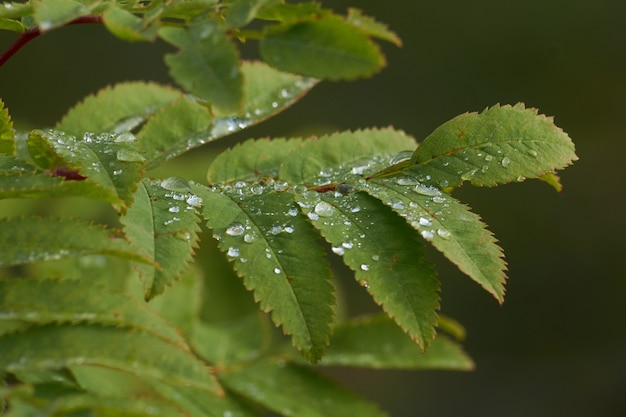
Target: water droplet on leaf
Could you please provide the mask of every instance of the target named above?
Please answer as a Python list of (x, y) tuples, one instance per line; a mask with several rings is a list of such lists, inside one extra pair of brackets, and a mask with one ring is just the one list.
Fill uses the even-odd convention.
[(245, 228), (243, 224), (238, 222), (234, 222), (236, 223), (233, 223), (227, 228), (225, 232), (230, 236), (238, 236), (242, 235), (245, 231)]
[(170, 191), (183, 192), (187, 192), (191, 190), (189, 184), (183, 179), (179, 177), (171, 177), (161, 181), (160, 186), (165, 189)]
[(331, 217), (334, 213), (334, 207), (328, 203), (323, 201), (318, 203), (317, 203), (314, 209), (315, 212), (318, 216), (323, 217)]
[(501, 165), (504, 167), (508, 167), (510, 165), (511, 161), (508, 157), (504, 157), (501, 162)]
[(238, 257), (240, 253), (240, 252), (239, 248), (235, 247), (229, 247), (228, 251), (227, 252), (227, 256), (232, 257)]

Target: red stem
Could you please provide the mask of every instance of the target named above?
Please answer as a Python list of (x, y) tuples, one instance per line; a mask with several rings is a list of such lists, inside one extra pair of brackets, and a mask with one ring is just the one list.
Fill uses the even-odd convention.
[[(35, 28), (26, 31), (20, 35), (20, 36), (0, 57), (0, 68), (19, 50), (29, 42), (42, 34), (41, 30), (39, 28)], [(102, 24), (102, 16), (98, 15), (90, 15), (88, 16), (83, 16), (75, 19), (67, 23), (67, 25), (94, 23)]]

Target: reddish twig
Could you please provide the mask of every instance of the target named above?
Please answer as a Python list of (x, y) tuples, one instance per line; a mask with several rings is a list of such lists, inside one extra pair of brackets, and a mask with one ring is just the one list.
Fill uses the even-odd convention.
[[(42, 34), (41, 30), (39, 28), (35, 28), (26, 31), (20, 35), (20, 36), (0, 57), (0, 68), (20, 49), (29, 42)], [(67, 23), (67, 25), (94, 23), (102, 23), (102, 16), (98, 15), (90, 15), (88, 16), (83, 16), (75, 19)]]

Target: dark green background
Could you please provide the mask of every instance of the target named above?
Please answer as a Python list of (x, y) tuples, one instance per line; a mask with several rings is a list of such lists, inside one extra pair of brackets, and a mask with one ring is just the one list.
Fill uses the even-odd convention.
[[(295, 135), (372, 126), (394, 125), (421, 139), (441, 123), (464, 111), (479, 111), (492, 104), (523, 102), (555, 117), (556, 123), (572, 136), (581, 160), (561, 174), (564, 190), (560, 195), (538, 181), (489, 189), (462, 188), (455, 193), (481, 214), (506, 250), (510, 273), (506, 303), (502, 306), (435, 253), (443, 286), (443, 312), (463, 321), (469, 333), (465, 346), (477, 363), (477, 370), (470, 373), (331, 370), (334, 375), (396, 416), (626, 416), (626, 317), (624, 180), (626, 176), (626, 2), (573, 0), (392, 2), (356, 1), (324, 2), (339, 11), (352, 4), (388, 23), (404, 40), (403, 48), (383, 45), (390, 66), (373, 78), (350, 83), (324, 83), (291, 109), (243, 134), (224, 141), (224, 146), (247, 137)], [(0, 70), (0, 94), (20, 127), (52, 125), (72, 103), (91, 92), (116, 81), (138, 79), (169, 81), (160, 55), (168, 48), (162, 44), (126, 44), (113, 38), (100, 26), (67, 27), (33, 41)], [(208, 157), (206, 150), (192, 154), (195, 164), (186, 176), (202, 178)], [(358, 311), (371, 308), (358, 288), (352, 303)], [(8, 32), (0, 34), (0, 47), (5, 48), (16, 37)]]

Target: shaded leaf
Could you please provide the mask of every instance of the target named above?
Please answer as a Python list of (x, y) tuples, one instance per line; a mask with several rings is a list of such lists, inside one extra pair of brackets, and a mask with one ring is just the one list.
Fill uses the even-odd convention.
[(268, 5), (280, 2), (277, 0), (233, 0), (230, 5), (226, 13), (226, 26), (230, 28), (237, 28), (245, 25), (252, 21), (261, 10)]
[(427, 352), (422, 352), (416, 344), (388, 317), (379, 315), (350, 321), (336, 326), (328, 351), (320, 364), (325, 365), (351, 366), (382, 369), (428, 369), (471, 370), (474, 366), (473, 362), (458, 345), (444, 336), (439, 335), (433, 341)]
[(318, 140), (311, 140), (307, 141), (287, 158), (280, 168), (279, 177), (293, 184), (307, 184), (322, 185), (330, 183), (337, 183), (357, 179), (391, 164), (389, 156), (408, 149), (413, 149), (416, 145), (415, 140), (401, 131), (385, 128), (387, 129), (370, 129), (337, 133), (322, 137)]
[(107, 201), (113, 201), (118, 205), (118, 209), (122, 211), (132, 202), (133, 195), (144, 168), (144, 158), (139, 152), (134, 136), (128, 132), (117, 134), (93, 134), (87, 133), (83, 136), (82, 140), (59, 131), (32, 131), (28, 139), (28, 149), (33, 160), (41, 167), (50, 171), (52, 175), (62, 176), (69, 180), (85, 180), (91, 187), (103, 189), (92, 193)]
[(78, 281), (68, 280), (45, 280), (35, 281), (24, 279), (0, 280), (0, 321), (17, 320), (33, 324), (74, 323), (84, 323), (127, 327), (140, 330), (161, 338), (184, 349), (188, 349), (183, 338), (161, 318), (148, 310), (145, 304), (101, 286), (95, 285), (89, 278)]
[[(373, 404), (362, 399), (333, 381), (316, 373), (309, 368), (271, 359), (255, 362), (249, 366), (220, 374), (220, 379), (226, 387), (240, 395), (273, 411), (283, 416), (312, 417), (343, 417), (348, 416), (371, 417), (383, 417), (387, 415)], [(303, 399), (315, 399), (315, 401), (303, 401)]]
[(177, 1), (169, 3), (166, 8), (162, 12), (162, 17), (172, 18), (184, 20), (189, 20), (196, 16), (206, 13), (207, 11), (214, 10), (218, 0), (187, 0), (183, 1)]
[(144, 265), (137, 265), (138, 272), (143, 280), (146, 300), (162, 293), (167, 285), (171, 285), (184, 272), (192, 258), (194, 248), (198, 240), (199, 220), (195, 209), (202, 204), (202, 199), (192, 193), (187, 183), (183, 179), (171, 178), (163, 181), (147, 180), (141, 182), (135, 195), (135, 203), (120, 220), (124, 226), (124, 230), (132, 246), (141, 253), (145, 253), (155, 260), (159, 267)]
[(91, 224), (74, 219), (60, 219), (36, 217), (0, 219), (0, 228), (3, 232), (0, 236), (0, 247), (5, 248), (0, 253), (0, 265), (17, 265), (89, 254), (100, 254), (116, 256), (144, 263), (151, 263), (148, 257), (138, 252), (123, 239), (116, 237), (117, 231), (97, 225)]
[(443, 187), (452, 187), (460, 185), (465, 181), (470, 181), (473, 185), (490, 186), (542, 176), (556, 169), (562, 169), (577, 159), (573, 144), (567, 135), (559, 128), (555, 126), (552, 119), (538, 114), (536, 109), (526, 109), (522, 103), (514, 106), (495, 106), (487, 109), (480, 114), (470, 113), (458, 116), (440, 126), (419, 145), (410, 161), (416, 165), (411, 171), (421, 181), (426, 181), (430, 176), (436, 185)]
[[(9, 30), (15, 32), (21, 33), (25, 31), (25, 27), (24, 26), (20, 21), (11, 19), (4, 18), (0, 17), (0, 29), (5, 30)], [(0, 9), (2, 8), (0, 5)]]
[(390, 31), (386, 25), (376, 21), (374, 18), (364, 15), (361, 10), (354, 8), (348, 8), (348, 13), (346, 19), (347, 22), (355, 26), (368, 35), (374, 37), (390, 42), (397, 46), (401, 46), (402, 42), (398, 35), (392, 31)]
[(109, 31), (119, 38), (128, 42), (143, 41), (150, 41), (156, 39), (158, 26), (155, 22), (147, 22), (143, 19), (120, 7), (112, 6), (107, 9), (103, 14), (103, 22)]
[(400, 217), (391, 215), (391, 211), (380, 202), (362, 193), (353, 193), (343, 196), (329, 192), (325, 193), (309, 191), (296, 196), (298, 204), (322, 235), (332, 246), (332, 251), (336, 254), (342, 256), (344, 263), (354, 271), (357, 281), (366, 288), (376, 302), (381, 305), (389, 317), (393, 318), (404, 331), (424, 349), (428, 347), (435, 335), (435, 326), (437, 322), (436, 311), (439, 307), (439, 283), (432, 265), (426, 259), (419, 237)]
[(290, 193), (274, 191), (273, 186), (254, 184), (228, 192), (211, 191), (194, 188), (205, 201), (203, 215), (219, 243), (219, 247), (234, 262), (237, 273), (243, 277), (246, 288), (252, 290), (263, 311), (270, 312), (273, 322), (278, 326), (282, 326), (285, 333), (291, 335), (293, 344), (310, 361), (314, 362), (320, 359), (328, 342), (334, 317), (331, 307), (335, 302), (328, 263), (323, 259), (323, 249), (316, 243), (317, 237), (310, 225), (299, 215)]
[(282, 22), (303, 20), (310, 19), (320, 16), (326, 16), (331, 14), (327, 9), (323, 9), (320, 3), (312, 1), (310, 2), (301, 2), (293, 4), (278, 3), (267, 7), (260, 11), (257, 17), (260, 19), (280, 21)]
[(34, 16), (41, 31), (46, 31), (63, 25), (79, 17), (89, 15), (99, 2), (97, 1), (90, 2), (73, 0), (33, 0), (34, 12)]
[(33, 10), (33, 2), (10, 2), (3, 2), (3, 4), (0, 8), (0, 17), (4, 18), (13, 19), (20, 18), (32, 14)]
[(4, 103), (0, 99), (0, 154), (11, 155), (15, 155), (16, 146), (15, 143), (15, 135), (11, 119), (7, 109), (4, 107)]
[(286, 160), (293, 150), (302, 146), (302, 141), (297, 139), (263, 139), (259, 140), (249, 140), (239, 144), (219, 154), (210, 165), (207, 175), (208, 183), (229, 183), (237, 180), (246, 181), (261, 177), (276, 177), (282, 162)]
[(188, 352), (184, 351), (161, 339), (145, 333), (125, 329), (87, 325), (58, 325), (54, 326), (35, 326), (23, 332), (5, 335), (0, 338), (0, 368), (9, 372), (40, 371), (62, 368), (75, 365), (93, 365), (122, 370), (139, 376), (158, 379), (174, 384), (190, 385), (214, 393), (220, 393), (220, 387), (205, 365)]
[(269, 30), (266, 35), (260, 42), (260, 52), (263, 60), (272, 66), (284, 71), (320, 78), (335, 80), (348, 79), (371, 76), (385, 65), (385, 60), (378, 48), (364, 33), (338, 16), (329, 15), (314, 19), (276, 26)]
[(496, 244), (496, 240), (477, 215), (472, 212), (465, 206), (449, 195), (417, 181), (414, 177), (404, 176), (395, 178), (378, 179), (356, 185), (358, 189), (365, 191), (389, 206), (407, 221), (423, 238), (431, 243), (461, 270), (491, 293), (499, 302), (503, 302), (506, 264), (503, 259), (502, 249)]
[(164, 27), (159, 30), (159, 35), (163, 40), (181, 49), (178, 53), (166, 55), (165, 60), (170, 69), (171, 76), (188, 91), (205, 99), (215, 106), (226, 111), (235, 111), (240, 109), (243, 96), (243, 81), (239, 66), (239, 59), (238, 52), (217, 21), (209, 20), (201, 20), (185, 29), (173, 27)]
[(137, 82), (127, 82), (103, 89), (94, 95), (90, 95), (69, 111), (54, 128), (76, 136), (81, 136), (86, 132), (113, 132), (120, 133), (134, 129), (160, 108), (182, 96), (180, 91), (153, 83)]

